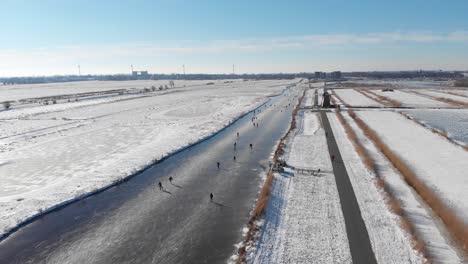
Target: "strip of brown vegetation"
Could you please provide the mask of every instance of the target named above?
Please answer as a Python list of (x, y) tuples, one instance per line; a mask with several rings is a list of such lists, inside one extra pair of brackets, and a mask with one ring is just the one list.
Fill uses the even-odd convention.
[(376, 175), (375, 185), (383, 191), (386, 204), (390, 211), (397, 215), (401, 226), (410, 236), (413, 249), (420, 253), (422, 255), (427, 258), (424, 242), (418, 238), (415, 227), (414, 226), (405, 215), (400, 203), (382, 177), (376, 167), (374, 160), (371, 158), (369, 153), (359, 141), (357, 135), (342, 115), (339, 109), (336, 112), (337, 118), (344, 128), (348, 138), (351, 142), (363, 163), (368, 169)]
[[(259, 230), (258, 226), (254, 223), (265, 213), (267, 207), (271, 192), (272, 185), (274, 180), (274, 175), (271, 167), (270, 168), (263, 186), (259, 194), (256, 205), (250, 218), (248, 222), (248, 230), (243, 246), (238, 249), (238, 256), (237, 263), (244, 263), (246, 256), (246, 248), (247, 244), (255, 239), (255, 234), (257, 234)], [(292, 113), (292, 118), (290, 126), (288, 130), (285, 134), (280, 140), (274, 153), (272, 162), (274, 167), (278, 162), (280, 157), (284, 151), (285, 143), (286, 140), (294, 129), (296, 128), (296, 118), (304, 97), (306, 93), (305, 89), (302, 95), (299, 99), (298, 103)]]
[(364, 121), (357, 116), (352, 110), (348, 110), (349, 114), (355, 121), (367, 137), (373, 141), (376, 146), (387, 158), (400, 173), (408, 184), (413, 187), (413, 188), (442, 220), (454, 239), (467, 254), (468, 252), (468, 226), (449, 207), (448, 208), (439, 196), (432, 190), (416, 175), (405, 161), (404, 161), (383, 142), (374, 130), (367, 126)]
[(396, 100), (389, 98), (385, 96), (380, 95), (370, 90), (367, 89), (363, 90), (363, 91), (374, 96), (380, 100), (381, 100), (380, 103), (390, 106), (399, 107), (403, 104), (402, 103)]

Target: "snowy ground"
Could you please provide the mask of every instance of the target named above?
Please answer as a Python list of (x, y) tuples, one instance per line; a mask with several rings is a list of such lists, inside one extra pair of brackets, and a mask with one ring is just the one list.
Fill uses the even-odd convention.
[[(161, 85), (169, 85), (169, 80), (134, 80), (130, 81), (93, 81), (71, 82), (56, 83), (36, 84), (32, 84), (10, 85), (0, 86), (0, 101), (12, 101), (30, 98), (35, 98), (51, 96), (75, 94), (122, 89), (127, 90), (149, 88), (152, 86), (158, 87)], [(179, 87), (199, 85), (203, 85), (210, 81), (204, 80), (196, 81), (174, 80), (175, 87)], [(223, 84), (224, 80), (215, 81)], [(240, 82), (240, 80), (235, 80), (236, 82)]]
[(451, 110), (447, 110), (408, 110), (404, 112), (417, 120), (429, 126), (430, 127), (438, 129), (438, 130), (447, 132), (448, 137), (461, 143), (468, 146), (468, 110), (455, 109)]
[(327, 151), (327, 144), (323, 129), (321, 128), (317, 113), (305, 112), (302, 118), (298, 119), (300, 123), (294, 137), (288, 145), (286, 159), (288, 165), (298, 168), (321, 169), (320, 175), (302, 174), (291, 168), (280, 174), (276, 174), (272, 194), (267, 211), (264, 225), (258, 245), (249, 255), (249, 262), (256, 263), (351, 263), (351, 259), (345, 227), (338, 194), (330, 160)]
[(453, 93), (459, 95), (463, 97), (468, 97), (468, 90), (467, 88), (463, 89), (462, 88), (458, 89), (445, 89), (441, 91), (444, 92), (448, 92)]
[(447, 206), (455, 211), (462, 220), (463, 218), (468, 225), (468, 181), (466, 181), (466, 171), (468, 171), (468, 152), (461, 148), (452, 144), (442, 137), (396, 113), (391, 112), (373, 111), (359, 111), (358, 114), (368, 125), (378, 133), (383, 141), (404, 160), (410, 165), (420, 179), (424, 182), (436, 193), (441, 197)]
[(334, 92), (349, 105), (355, 107), (382, 107), (383, 105), (374, 100), (372, 100), (369, 98), (358, 92), (353, 89), (334, 89)]
[(240, 115), (251, 110), (267, 100), (267, 96), (280, 93), (291, 80), (283, 81), (271, 81), (224, 83), (194, 87), (164, 94), (158, 92), (141, 95), (124, 95), (115, 97), (52, 105), (35, 106), (4, 111), (0, 111), (0, 182), (0, 235), (26, 218), (57, 204), (97, 189), (129, 175), (166, 155), (213, 133), (227, 125)]
[(307, 89), (306, 92), (306, 97), (304, 97), (304, 101), (303, 106), (306, 107), (313, 107), (314, 105), (314, 98), (316, 90), (317, 89)]
[(468, 103), (468, 97), (466, 97), (450, 94), (436, 91), (430, 90), (417, 90), (417, 92), (437, 98), (445, 98), (449, 99), (466, 103)]

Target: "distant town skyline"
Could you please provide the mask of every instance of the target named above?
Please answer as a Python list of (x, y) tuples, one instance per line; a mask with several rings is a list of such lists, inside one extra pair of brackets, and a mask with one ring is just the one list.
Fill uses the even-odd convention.
[(132, 64), (135, 70), (147, 70), (153, 73), (182, 73), (184, 64), (186, 73), (232, 73), (234, 64), (236, 73), (260, 73), (332, 71), (440, 70), (468, 70), (468, 21), (466, 17), (468, 1), (456, 0), (450, 2), (433, 0), (395, 1), (286, 1), (225, 1), (203, 0), (197, 1), (167, 0), (153, 1), (135, 0), (112, 1), (108, 0), (96, 1), (87, 0), (67, 1), (46, 0), (40, 1), (27, 0), (21, 1), (6, 0), (1, 3), (0, 77), (79, 74), (105, 74), (130, 73)]

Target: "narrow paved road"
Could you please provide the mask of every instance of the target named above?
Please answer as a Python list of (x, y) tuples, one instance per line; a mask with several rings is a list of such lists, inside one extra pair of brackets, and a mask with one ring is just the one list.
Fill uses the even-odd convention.
[[(242, 229), (246, 224), (261, 182), (260, 174), (269, 164), (268, 160), (277, 142), (289, 127), (293, 105), (285, 108), (292, 96), (290, 91), (273, 100), (257, 112), (259, 127), (254, 127), (251, 120), (254, 114), (249, 114), (214, 137), (177, 154), (158, 164), (138, 176), (123, 184), (49, 214), (28, 225), (0, 243), (0, 263), (225, 263), (235, 250), (235, 246), (242, 238)], [(172, 185), (168, 180), (169, 175), (175, 178)], [(161, 181), (165, 191), (159, 190), (158, 185)], [(209, 194), (214, 193), (214, 200), (210, 202)], [(216, 165), (219, 160), (221, 164), (219, 170)], [(237, 146), (234, 150), (233, 142), (237, 142)], [(240, 137), (235, 136), (239, 130)], [(248, 147), (252, 142), (253, 148)]]
[(345, 222), (346, 230), (353, 262), (354, 264), (363, 263), (370, 264), (377, 263), (375, 257), (366, 227), (360, 211), (359, 205), (355, 196), (354, 191), (345, 167), (335, 139), (328, 119), (326, 115), (327, 111), (320, 111), (323, 125), (326, 132), (328, 133), (327, 140), (330, 156), (334, 155), (334, 160), (332, 163), (338, 191), (340, 198), (341, 206)]

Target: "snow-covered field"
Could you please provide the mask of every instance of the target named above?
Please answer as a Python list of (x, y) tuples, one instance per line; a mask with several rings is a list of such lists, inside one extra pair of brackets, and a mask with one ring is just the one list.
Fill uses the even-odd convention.
[[(71, 82), (56, 83), (34, 84), (10, 85), (0, 86), (0, 101), (12, 101), (30, 98), (35, 98), (51, 96), (75, 94), (123, 89), (127, 90), (149, 88), (152, 86), (158, 87), (161, 85), (169, 85), (169, 80), (133, 80), (131, 81), (93, 81)], [(212, 81), (205, 80), (195, 81), (175, 80), (175, 87), (202, 85)], [(222, 84), (223, 80), (216, 81)], [(240, 80), (236, 80), (238, 83)]]
[[(162, 94), (158, 92), (130, 96), (125, 95), (108, 98), (52, 105), (42, 105), (4, 111), (0, 111), (0, 179), (0, 235), (26, 218), (60, 203), (95, 190), (127, 176), (168, 154), (214, 133), (222, 128), (244, 113), (248, 112), (266, 101), (268, 96), (279, 94), (293, 80), (277, 81), (240, 82), (198, 86)], [(23, 97), (42, 96), (40, 92), (34, 92)], [(67, 88), (57, 88), (61, 94)]]
[(452, 144), (442, 137), (396, 113), (379, 111), (359, 111), (358, 116), (362, 118), (370, 127), (376, 131), (384, 142), (404, 160), (409, 164), (419, 178), (444, 200), (445, 205), (452, 209), (458, 214), (459, 218), (464, 220), (468, 225), (468, 181), (466, 181), (466, 171), (468, 171), (468, 152), (461, 148)]
[(459, 95), (463, 97), (468, 97), (468, 89), (466, 88), (464, 89), (446, 89), (442, 90), (442, 92), (446, 92), (453, 93), (457, 95)]
[(445, 103), (434, 100), (421, 96), (409, 93), (396, 90), (392, 92), (384, 92), (380, 90), (371, 90), (377, 94), (387, 97), (391, 99), (396, 100), (402, 103), (402, 106), (409, 107), (417, 107), (434, 108), (441, 107), (448, 108), (454, 106)]
[(334, 92), (346, 103), (351, 106), (356, 107), (382, 107), (383, 105), (369, 98), (358, 92), (353, 89), (334, 89)]
[(317, 113), (305, 112), (301, 122), (296, 132), (287, 149), (286, 160), (289, 165), (297, 168), (322, 169), (320, 175), (303, 174), (289, 168), (284, 173), (276, 174), (272, 193), (266, 215), (264, 225), (258, 245), (249, 256), (252, 263), (352, 263), (341, 207), (330, 160), (324, 130), (321, 128)]
[(468, 97), (465, 97), (451, 94), (447, 93), (440, 92), (431, 90), (416, 90), (419, 92), (423, 94), (431, 96), (437, 98), (445, 98), (449, 99), (466, 103), (468, 103)]
[(445, 109), (443, 110), (409, 110), (404, 112), (407, 114), (430, 127), (438, 129), (438, 130), (447, 132), (448, 137), (461, 143), (468, 146), (468, 110), (456, 109)]

